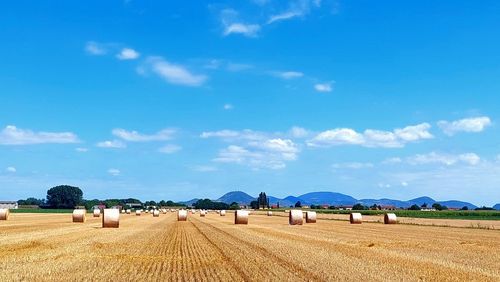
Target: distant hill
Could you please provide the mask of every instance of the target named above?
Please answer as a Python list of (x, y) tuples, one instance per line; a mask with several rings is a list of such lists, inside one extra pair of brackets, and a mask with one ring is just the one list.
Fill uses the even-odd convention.
[(495, 205), (492, 207), (497, 210), (500, 210), (500, 203)]
[[(336, 206), (343, 205), (345, 206), (360, 203), (366, 206), (380, 205), (385, 206), (394, 206), (397, 208), (407, 208), (415, 204), (421, 207), (425, 202), (429, 208), (438, 201), (426, 196), (405, 201), (390, 199), (357, 199), (345, 194), (333, 192), (312, 192), (297, 196), (288, 196), (282, 199), (268, 195), (271, 206), (279, 203), (281, 207), (293, 206), (298, 201), (300, 201), (302, 205), (323, 205)], [(247, 205), (252, 201), (256, 200), (257, 195), (254, 197), (242, 191), (232, 191), (215, 200), (229, 204), (236, 202), (243, 205)], [(442, 205), (444, 205), (450, 208), (461, 208), (466, 206), (470, 209), (478, 208), (474, 205), (467, 202), (452, 200), (438, 202)], [(195, 199), (181, 203), (189, 205), (197, 201), (199, 199)], [(500, 210), (500, 204), (496, 204), (495, 208)]]
[(183, 204), (185, 205), (190, 206), (195, 203), (200, 199), (196, 198), (191, 200), (186, 201), (182, 201), (178, 203)]
[(229, 204), (235, 202), (239, 204), (248, 204), (252, 201), (257, 199), (241, 191), (234, 191), (225, 194), (215, 201), (226, 203)]

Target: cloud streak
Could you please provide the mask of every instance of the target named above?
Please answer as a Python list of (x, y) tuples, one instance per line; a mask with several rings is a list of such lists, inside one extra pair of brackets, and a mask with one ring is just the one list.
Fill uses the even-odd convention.
[(23, 145), (44, 144), (53, 143), (57, 144), (78, 143), (80, 142), (76, 134), (69, 132), (35, 132), (31, 130), (27, 129), (20, 129), (13, 125), (7, 125), (0, 133), (0, 145)]

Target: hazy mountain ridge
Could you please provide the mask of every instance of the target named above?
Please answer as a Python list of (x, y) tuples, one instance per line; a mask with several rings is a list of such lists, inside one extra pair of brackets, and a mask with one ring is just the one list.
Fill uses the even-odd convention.
[[(435, 203), (439, 203), (450, 208), (461, 208), (466, 206), (470, 209), (475, 209), (477, 206), (468, 202), (454, 200), (438, 201), (426, 196), (408, 200), (406, 201), (391, 199), (357, 199), (351, 196), (345, 194), (333, 192), (319, 191), (321, 192), (312, 192), (297, 196), (288, 196), (282, 199), (268, 195), (271, 205), (275, 205), (279, 202), (280, 206), (285, 207), (293, 205), (298, 201), (300, 201), (302, 205), (331, 205), (335, 206), (344, 205), (346, 206), (360, 203), (367, 206), (378, 205), (393, 206), (398, 207), (407, 208), (415, 204), (419, 206), (426, 204), (429, 208)], [(257, 197), (253, 197), (246, 193), (241, 191), (233, 191), (227, 193), (215, 200), (229, 204), (235, 202), (244, 205), (248, 204), (252, 201), (257, 199)], [(196, 202), (197, 198), (183, 203)], [(496, 204), (495, 208), (500, 210), (500, 204)]]

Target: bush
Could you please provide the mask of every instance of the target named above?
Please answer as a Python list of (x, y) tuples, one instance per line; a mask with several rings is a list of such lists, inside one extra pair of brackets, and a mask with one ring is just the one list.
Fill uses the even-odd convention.
[(51, 188), (47, 192), (47, 203), (49, 207), (54, 208), (64, 209), (64, 208), (68, 209), (72, 209), (81, 204), (82, 204), (82, 200), (83, 194), (82, 190), (80, 188), (67, 185), (62, 185)]

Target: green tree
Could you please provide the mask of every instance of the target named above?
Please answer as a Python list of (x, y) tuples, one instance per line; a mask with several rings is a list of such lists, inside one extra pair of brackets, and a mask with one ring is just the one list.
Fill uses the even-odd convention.
[(413, 205), (407, 209), (411, 210), (421, 210), (421, 208), (417, 205), (415, 204)]
[(24, 200), (19, 200), (18, 203), (20, 205), (33, 205), (40, 206), (45, 204), (45, 200), (43, 199), (38, 199), (31, 197)]
[(354, 205), (352, 209), (353, 210), (366, 210), (369, 208), (359, 203), (358, 203)]
[(240, 205), (238, 203), (235, 202), (231, 203), (231, 204), (229, 208), (231, 210), (238, 210), (240, 209)]
[(258, 200), (257, 198), (258, 204), (258, 208), (269, 208), (269, 199), (267, 197), (265, 192), (261, 192), (259, 195)]
[(466, 206), (465, 206), (460, 209), (466, 211), (470, 209)]
[(299, 201), (297, 201), (294, 206), (297, 208), (301, 208), (302, 206), (301, 202)]
[(254, 200), (255, 201), (251, 201), (250, 204), (251, 208), (254, 209), (258, 209), (259, 207), (259, 202)]
[(82, 204), (83, 193), (81, 189), (77, 187), (66, 185), (61, 185), (49, 189), (47, 192), (47, 204), (52, 208), (62, 208), (71, 209), (78, 205)]

